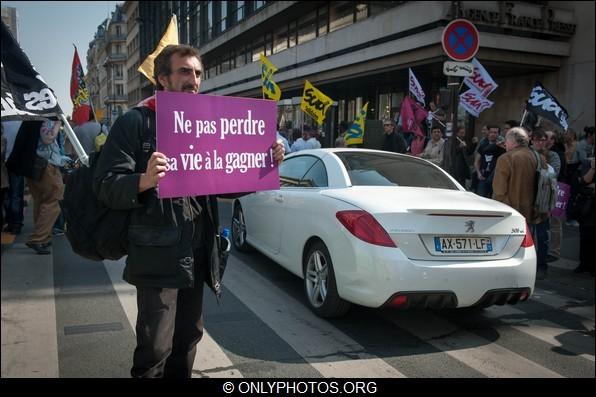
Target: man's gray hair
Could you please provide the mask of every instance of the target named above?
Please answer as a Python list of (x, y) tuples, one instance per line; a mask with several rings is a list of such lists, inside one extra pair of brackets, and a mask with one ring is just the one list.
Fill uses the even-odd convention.
[(529, 138), (527, 133), (523, 128), (519, 127), (514, 127), (509, 130), (506, 135), (506, 139), (509, 140), (514, 141), (517, 145), (518, 146), (528, 146), (529, 144)]

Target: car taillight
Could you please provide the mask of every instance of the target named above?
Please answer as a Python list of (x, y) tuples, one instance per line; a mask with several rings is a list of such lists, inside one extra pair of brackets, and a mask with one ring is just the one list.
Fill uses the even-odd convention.
[(362, 210), (350, 210), (346, 211), (340, 211), (335, 214), (337, 218), (348, 231), (358, 238), (371, 244), (396, 248), (396, 246), (388, 234), (383, 228), (372, 216), (372, 215)]
[(521, 247), (525, 248), (532, 247), (534, 244), (532, 236), (530, 229), (528, 225), (526, 225), (526, 231), (524, 239), (522, 242)]

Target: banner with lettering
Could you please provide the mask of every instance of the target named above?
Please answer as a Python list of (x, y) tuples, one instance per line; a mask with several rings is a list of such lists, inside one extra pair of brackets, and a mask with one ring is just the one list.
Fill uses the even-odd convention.
[(496, 83), (476, 58), (473, 58), (472, 62), (474, 66), (474, 70), (472, 75), (465, 78), (463, 82), (470, 88), (474, 88), (482, 94), (485, 98), (499, 86)]
[(469, 113), (475, 117), (479, 117), (479, 114), (484, 110), (491, 107), (495, 103), (482, 96), (482, 94), (474, 88), (470, 88), (469, 90), (460, 95), (460, 105)]
[(278, 70), (263, 54), (260, 54), (260, 60), (262, 63), (262, 74), (261, 76), (262, 88), (264, 96), (277, 101), (281, 98), (281, 91), (278, 85), (273, 81), (272, 77), (274, 73)]
[(539, 82), (536, 82), (530, 94), (530, 96), (526, 104), (526, 111), (534, 113), (556, 124), (561, 126), (564, 130), (568, 130), (568, 113), (564, 107), (558, 103), (557, 99)]
[(164, 198), (245, 192), (279, 189), (279, 176), (277, 164), (274, 160), (271, 147), (276, 140), (276, 123), (277, 107), (274, 101), (258, 99), (203, 95), (176, 92), (156, 91), (157, 125), (157, 151), (164, 153), (168, 159), (166, 173), (159, 183), (157, 196)]
[(2, 121), (13, 120), (34, 120), (48, 118), (56, 118), (63, 113), (53, 91), (46, 83), (34, 67), (25, 53), (19, 45), (6, 25), (2, 21), (1, 32), (1, 114)]
[(409, 90), (416, 99), (423, 104), (425, 104), (425, 94), (419, 82), (410, 67), (409, 70)]
[(359, 144), (363, 144), (363, 137), (365, 128), (365, 124), (367, 109), (369, 103), (367, 102), (363, 107), (360, 112), (358, 116), (349, 129), (345, 135), (345, 141), (347, 145)]
[(301, 108), (304, 112), (317, 121), (318, 124), (322, 124), (325, 118), (325, 114), (333, 102), (333, 100), (314, 87), (308, 80), (305, 80), (305, 84), (301, 104)]
[(566, 210), (568, 203), (571, 191), (571, 186), (565, 183), (561, 182), (557, 182), (558, 186), (558, 191), (556, 203), (555, 208), (551, 212), (551, 216), (558, 218), (562, 218), (566, 217)]

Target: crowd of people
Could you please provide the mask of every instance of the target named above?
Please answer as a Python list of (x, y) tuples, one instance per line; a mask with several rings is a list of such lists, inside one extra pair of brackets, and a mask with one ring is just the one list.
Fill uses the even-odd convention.
[[(413, 134), (403, 132), (393, 119), (383, 118), (383, 141), (379, 149), (397, 153), (415, 155), (444, 168), (466, 189), (484, 197), (504, 202), (520, 211), (527, 218), (537, 249), (537, 278), (544, 279), (547, 275), (548, 263), (560, 259), (563, 223), (571, 227), (580, 227), (580, 265), (574, 270), (578, 273), (588, 272), (594, 274), (592, 250), (588, 249), (590, 241), (594, 241), (594, 184), (589, 173), (593, 173), (595, 127), (586, 127), (580, 140), (572, 128), (560, 134), (553, 128), (531, 127), (526, 124), (521, 128), (517, 120), (506, 120), (502, 125), (492, 124), (482, 125), (480, 139), (474, 137), (470, 142), (466, 141), (466, 131), (461, 122), (453, 139), (448, 138), (440, 120), (433, 120), (429, 125), (421, 154), (413, 154), (412, 148)], [(549, 213), (535, 213), (532, 201), (535, 194), (537, 159), (533, 152), (538, 154), (542, 168), (548, 170), (557, 181), (570, 189), (567, 199), (568, 205), (563, 216)], [(321, 147), (316, 130), (305, 125), (303, 131), (290, 128), (286, 131), (293, 136), (289, 152)], [(579, 217), (573, 210), (581, 192), (582, 197), (591, 197), (590, 215)], [(334, 147), (347, 147), (344, 136), (348, 128), (348, 122), (340, 121)], [(451, 145), (456, 145), (455, 151), (451, 149)]]

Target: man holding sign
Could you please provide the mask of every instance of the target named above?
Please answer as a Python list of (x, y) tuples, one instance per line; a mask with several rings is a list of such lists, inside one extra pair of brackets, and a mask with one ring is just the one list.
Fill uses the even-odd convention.
[[(111, 208), (129, 210), (128, 253), (124, 275), (126, 281), (136, 286), (138, 311), (136, 330), (137, 342), (131, 372), (132, 377), (190, 377), (196, 352), (196, 346), (203, 334), (202, 308), (203, 282), (207, 283), (219, 297), (221, 290), (220, 280), (225, 266), (225, 242), (220, 238), (216, 197), (207, 195), (166, 198), (160, 198), (157, 188), (161, 180), (173, 169), (165, 154), (156, 151), (156, 97), (150, 97), (118, 119), (111, 130), (98, 162), (95, 177), (96, 191), (100, 200)], [(189, 45), (168, 45), (155, 59), (154, 77), (158, 91), (198, 94), (203, 68), (198, 51)], [(274, 142), (271, 146), (271, 156), (278, 165), (283, 159), (284, 151), (282, 143)], [(146, 140), (145, 130), (149, 131), (150, 139)], [(198, 139), (195, 143), (199, 146), (204, 142)]]

